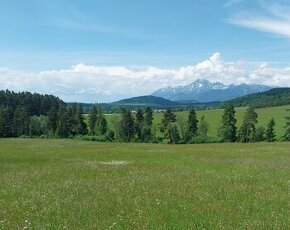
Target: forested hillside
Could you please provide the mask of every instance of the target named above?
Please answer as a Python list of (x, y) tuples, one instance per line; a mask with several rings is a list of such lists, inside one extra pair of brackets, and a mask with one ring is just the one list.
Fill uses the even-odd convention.
[(275, 88), (264, 92), (252, 94), (227, 101), (225, 104), (231, 104), (235, 106), (236, 107), (246, 107), (244, 106), (260, 108), (269, 107), (279, 106), (288, 105), (290, 104), (290, 88)]
[(24, 92), (16, 93), (12, 91), (7, 90), (5, 91), (1, 90), (3, 91), (0, 91), (0, 107), (4, 108), (8, 108), (14, 111), (19, 107), (24, 107), (29, 116), (38, 115), (36, 116), (42, 115), (46, 115), (51, 108), (53, 107), (57, 109), (58, 109), (60, 105), (64, 105), (63, 101), (57, 97), (52, 95), (43, 95), (36, 93), (33, 94), (29, 92)]

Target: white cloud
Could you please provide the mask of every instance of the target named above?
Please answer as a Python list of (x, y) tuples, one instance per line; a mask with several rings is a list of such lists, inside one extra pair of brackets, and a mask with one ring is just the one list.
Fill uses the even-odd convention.
[(257, 11), (253, 13), (254, 12), (241, 12), (237, 15), (229, 19), (230, 23), (249, 28), (268, 33), (285, 37), (290, 38), (290, 21), (289, 10), (290, 10), (289, 6), (282, 6), (278, 4), (270, 4), (266, 5), (263, 5), (262, 10)]
[(225, 62), (219, 53), (215, 53), (209, 59), (191, 66), (182, 67), (178, 69), (163, 69), (155, 67), (136, 67), (114, 66), (96, 66), (86, 65), (82, 63), (74, 66), (68, 69), (37, 72), (29, 72), (21, 71), (5, 68), (0, 68), (0, 85), (1, 89), (8, 89), (16, 91), (27, 91), (54, 94), (66, 101), (99, 102), (103, 102), (114, 101), (123, 98), (142, 95), (147, 95), (162, 87), (184, 85), (188, 84), (199, 78), (214, 81), (219, 81), (227, 84), (254, 83), (264, 84), (278, 86), (290, 86), (290, 68), (275, 68), (265, 63), (255, 65), (245, 62)]

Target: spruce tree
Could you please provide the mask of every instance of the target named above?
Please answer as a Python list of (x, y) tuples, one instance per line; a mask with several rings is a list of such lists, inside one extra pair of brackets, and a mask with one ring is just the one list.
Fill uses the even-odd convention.
[(81, 105), (79, 105), (78, 107), (77, 105), (75, 117), (76, 121), (77, 121), (76, 132), (79, 135), (86, 135), (88, 132), (87, 128), (87, 124), (85, 123), (83, 113), (83, 109)]
[(245, 143), (250, 142), (254, 142), (255, 140), (256, 129), (255, 125), (257, 124), (258, 120), (257, 121), (258, 115), (255, 111), (254, 108), (248, 108), (245, 113), (242, 125), (239, 131), (239, 139), (240, 141)]
[(143, 141), (144, 139), (143, 133), (144, 121), (144, 114), (142, 109), (138, 109), (136, 114), (135, 117), (136, 118), (135, 121), (135, 132), (137, 136), (137, 140), (139, 141)]
[(237, 139), (237, 132), (236, 123), (237, 121), (235, 117), (235, 112), (234, 107), (233, 105), (229, 105), (224, 109), (224, 113), (222, 117), (220, 130), (219, 133), (221, 138), (223, 142), (235, 142)]
[(163, 133), (164, 133), (165, 138), (168, 138), (171, 143), (169, 132), (168, 131), (171, 124), (172, 123), (176, 121), (176, 115), (172, 112), (170, 108), (168, 108), (165, 112), (163, 116), (163, 120), (162, 118), (161, 123), (160, 131)]
[(98, 135), (105, 135), (107, 132), (107, 121), (103, 113), (103, 111), (101, 107), (99, 107), (97, 111), (97, 116), (95, 128), (97, 136)]
[(268, 142), (272, 142), (276, 141), (276, 136), (274, 128), (275, 128), (275, 122), (273, 118), (269, 121), (269, 122), (267, 126), (266, 133), (265, 131), (266, 141)]
[(196, 113), (194, 109), (191, 109), (189, 113), (187, 124), (188, 128), (187, 130), (186, 137), (185, 139), (187, 139), (186, 142), (196, 136), (197, 136), (198, 126), (198, 121)]
[(178, 129), (176, 125), (169, 125), (168, 129), (168, 133), (169, 143), (172, 144), (178, 144), (180, 140), (180, 137)]
[(58, 137), (65, 138), (69, 137), (70, 133), (70, 127), (68, 113), (67, 108), (65, 106), (61, 106), (59, 109), (58, 114), (58, 120), (56, 134)]
[(145, 110), (144, 117), (144, 124), (142, 134), (143, 132), (143, 138), (145, 142), (150, 142), (152, 140), (153, 136), (153, 132), (152, 128), (153, 122), (153, 111), (151, 107), (147, 107)]
[(58, 117), (57, 108), (53, 106), (53, 107), (50, 108), (47, 114), (47, 124), (48, 134), (52, 136), (54, 136), (56, 132), (58, 123)]
[(0, 107), (0, 137), (12, 137), (13, 135), (13, 113), (12, 108), (8, 107)]
[(120, 126), (122, 134), (121, 137), (122, 138), (124, 142), (129, 142), (133, 139), (134, 135), (134, 117), (132, 116), (132, 112), (128, 109), (122, 108), (122, 110)]
[(28, 115), (28, 113), (25, 107), (22, 107), (18, 106), (15, 111), (14, 114), (13, 122), (13, 126), (14, 134), (17, 136), (25, 135), (29, 135), (29, 125), (30, 119)]
[(96, 128), (97, 114), (97, 110), (95, 105), (94, 104), (89, 115), (88, 123), (89, 125), (89, 134), (91, 135), (95, 135), (96, 133)]

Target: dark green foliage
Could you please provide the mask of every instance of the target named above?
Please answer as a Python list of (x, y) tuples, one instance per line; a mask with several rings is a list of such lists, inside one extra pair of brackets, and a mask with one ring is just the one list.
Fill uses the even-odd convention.
[(239, 140), (244, 143), (253, 142), (255, 141), (256, 129), (255, 125), (257, 124), (258, 120), (257, 121), (258, 115), (255, 111), (254, 108), (248, 108), (245, 113), (243, 122), (241, 127), (239, 131)]
[(76, 129), (76, 134), (79, 135), (86, 135), (88, 132), (87, 124), (85, 123), (83, 114), (83, 110), (81, 106), (79, 105), (78, 104), (76, 111), (75, 118), (77, 122), (75, 123), (77, 124)]
[(275, 88), (267, 91), (248, 95), (231, 100), (225, 103), (229, 103), (232, 104), (236, 107), (246, 107), (246, 106), (258, 108), (269, 107), (288, 105), (290, 104), (290, 88)]
[(163, 116), (163, 120), (162, 118), (161, 123), (160, 131), (163, 133), (164, 133), (165, 138), (168, 138), (170, 143), (171, 143), (170, 139), (169, 128), (171, 124), (172, 123), (176, 121), (176, 115), (172, 112), (170, 108), (168, 108), (165, 112)]
[(69, 137), (71, 129), (71, 125), (69, 121), (70, 121), (68, 112), (66, 108), (66, 107), (62, 106), (64, 107), (60, 107), (58, 113), (58, 120), (56, 134), (58, 137), (65, 138)]
[(144, 114), (142, 109), (138, 109), (135, 117), (136, 118), (135, 121), (135, 132), (137, 136), (137, 140), (142, 142), (144, 139), (143, 132), (143, 128), (145, 124), (144, 119)]
[(198, 121), (196, 113), (194, 109), (190, 109), (187, 123), (187, 131), (185, 135), (186, 142), (193, 138), (193, 137), (197, 136), (198, 126)]
[(152, 127), (153, 123), (153, 111), (151, 107), (147, 107), (145, 110), (144, 120), (147, 126), (148, 126)]
[(134, 125), (134, 118), (131, 111), (127, 109), (123, 108), (122, 111), (120, 125), (121, 137), (120, 135), (121, 140), (125, 142), (129, 142), (133, 139), (134, 135), (134, 130), (135, 132)]
[(22, 107), (18, 106), (15, 111), (14, 113), (13, 122), (13, 131), (16, 136), (27, 135), (29, 135), (29, 127), (30, 117), (29, 119), (28, 113), (25, 107)]
[(269, 122), (267, 126), (267, 128), (265, 134), (265, 138), (267, 142), (272, 142), (276, 141), (276, 136), (274, 128), (275, 128), (275, 122), (273, 118), (269, 121)]
[(169, 125), (168, 130), (168, 135), (169, 143), (172, 144), (178, 144), (180, 140), (180, 137), (178, 129), (176, 125)]
[(96, 133), (96, 129), (95, 131), (96, 127), (97, 115), (97, 110), (95, 105), (93, 105), (92, 109), (89, 115), (88, 126), (89, 124), (89, 134), (91, 135), (95, 135)]
[(285, 133), (283, 137), (284, 140), (286, 141), (290, 141), (290, 115), (286, 117), (285, 118), (286, 122), (285, 127)]
[(222, 117), (220, 131), (219, 129), (219, 134), (223, 142), (235, 142), (237, 139), (237, 130), (236, 125), (237, 121), (235, 117), (235, 112), (234, 107), (233, 105), (229, 105), (224, 109), (224, 113)]
[(160, 131), (164, 133), (166, 132), (168, 128), (171, 123), (176, 121), (176, 115), (172, 112), (170, 108), (168, 108), (165, 112), (163, 116), (163, 119), (161, 121), (161, 126)]
[(106, 136), (109, 141), (112, 142), (115, 140), (115, 135), (114, 131), (110, 130), (108, 131)]
[(9, 107), (0, 107), (0, 137), (12, 137), (13, 135), (13, 112), (11, 108)]
[(209, 125), (207, 121), (206, 121), (204, 116), (202, 116), (199, 123), (198, 128), (198, 135), (205, 140), (206, 138), (207, 140), (207, 135), (209, 127)]
[(27, 92), (16, 93), (12, 91), (7, 90), (5, 91), (1, 90), (3, 91), (0, 91), (0, 106), (6, 107), (10, 107), (14, 111), (19, 107), (25, 107), (26, 111), (30, 117), (31, 116), (36, 115), (36, 116), (43, 115), (47, 115), (48, 111), (53, 107), (59, 108), (59, 106), (64, 105), (64, 102), (57, 97), (50, 95), (42, 95), (35, 93), (34, 94)]
[(265, 141), (265, 128), (260, 126), (256, 128), (255, 140), (256, 142), (260, 142)]
[(48, 131), (52, 136), (56, 133), (57, 127), (58, 116), (57, 112), (57, 108), (55, 107), (51, 107), (47, 114), (48, 122), (47, 120), (48, 124), (47, 125)]
[(107, 120), (106, 120), (101, 107), (99, 107), (97, 111), (97, 116), (95, 128), (95, 133), (98, 135), (105, 135), (107, 132)]

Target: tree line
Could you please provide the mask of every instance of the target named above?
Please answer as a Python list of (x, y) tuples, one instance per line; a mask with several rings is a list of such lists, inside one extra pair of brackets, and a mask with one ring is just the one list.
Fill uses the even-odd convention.
[[(272, 142), (276, 141), (275, 122), (273, 118), (269, 121), (267, 127), (263, 127), (257, 126), (258, 120), (258, 115), (253, 108), (248, 108), (245, 113), (241, 127), (237, 127), (236, 113), (233, 105), (228, 105), (225, 107), (218, 132), (218, 137), (208, 137), (209, 124), (203, 115), (199, 120), (194, 109), (190, 109), (188, 114), (187, 119), (177, 119), (176, 114), (169, 108), (163, 114), (159, 123), (153, 121), (154, 117), (152, 108), (148, 107), (144, 109), (139, 108), (134, 114), (129, 108), (121, 108), (121, 113), (117, 116), (112, 115), (105, 116), (102, 108), (94, 105), (88, 115), (84, 115), (83, 107), (79, 104), (72, 103), (67, 106), (59, 98), (49, 95), (43, 95), (27, 93), (16, 93), (8, 91), (0, 91), (0, 137), (18, 137), (22, 136), (56, 138), (78, 138), (87, 140), (104, 141), (133, 142), (167, 142), (171, 144), (186, 143), (229, 142), (252, 142), (265, 141)], [(290, 141), (290, 114), (285, 120), (285, 133), (282, 140)]]

